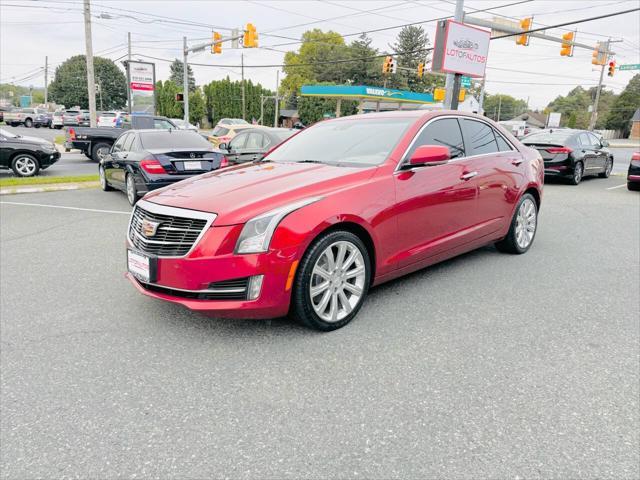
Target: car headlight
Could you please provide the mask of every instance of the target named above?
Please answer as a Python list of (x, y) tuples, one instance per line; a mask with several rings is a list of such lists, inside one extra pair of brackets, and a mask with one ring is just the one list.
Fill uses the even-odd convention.
[(235, 252), (239, 254), (259, 253), (267, 251), (272, 237), (275, 230), (284, 217), (292, 212), (321, 199), (321, 197), (314, 197), (293, 203), (287, 205), (260, 215), (248, 221), (244, 226), (237, 242)]

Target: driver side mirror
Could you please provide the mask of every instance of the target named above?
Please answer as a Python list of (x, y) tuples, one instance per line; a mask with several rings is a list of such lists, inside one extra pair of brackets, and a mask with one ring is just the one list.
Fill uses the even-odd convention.
[(609, 147), (610, 145), (608, 141), (603, 139), (602, 141), (601, 139), (601, 147), (604, 148)]
[(219, 149), (222, 150), (228, 150), (228, 144), (226, 143), (220, 143), (218, 146)]
[(408, 163), (409, 167), (442, 165), (446, 163), (451, 157), (449, 148), (441, 145), (421, 145), (413, 153)]

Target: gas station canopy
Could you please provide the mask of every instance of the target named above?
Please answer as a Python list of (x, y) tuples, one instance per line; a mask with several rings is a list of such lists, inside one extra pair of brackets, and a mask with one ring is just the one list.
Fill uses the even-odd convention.
[(435, 103), (432, 93), (422, 93), (362, 85), (358, 86), (328, 85), (304, 85), (301, 89), (301, 96), (308, 96), (332, 98), (355, 100), (382, 101), (390, 101), (400, 103), (427, 104)]

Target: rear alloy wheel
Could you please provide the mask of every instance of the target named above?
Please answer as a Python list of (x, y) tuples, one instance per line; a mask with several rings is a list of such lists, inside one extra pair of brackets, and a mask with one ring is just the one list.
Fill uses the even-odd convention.
[(305, 254), (300, 264), (292, 294), (292, 313), (295, 318), (307, 327), (323, 331), (335, 330), (349, 323), (355, 316), (361, 307), (367, 294), (370, 281), (371, 269), (369, 256), (365, 245), (355, 234), (345, 231), (335, 231), (322, 236), (316, 240)]
[(521, 199), (515, 211), (507, 236), (502, 240), (495, 244), (497, 249), (506, 253), (521, 254), (526, 252), (531, 246), (534, 240), (537, 229), (537, 205), (533, 195), (526, 193)]
[(37, 174), (40, 168), (38, 161), (32, 156), (28, 154), (20, 154), (15, 157), (12, 163), (12, 169), (16, 176), (23, 177), (29, 177), (33, 176)]
[(31, 128), (33, 125), (33, 123), (32, 119), (28, 118), (27, 118), (24, 123), (24, 124), (26, 128)]
[(106, 179), (106, 176), (104, 168), (101, 164), (99, 167), (99, 177), (100, 185), (103, 191), (112, 191), (113, 189), (108, 183)]
[(138, 199), (137, 186), (136, 188), (134, 176), (131, 174), (127, 174), (126, 179), (126, 190), (127, 198), (130, 204), (130, 205), (134, 206)]
[(93, 146), (90, 158), (97, 162), (104, 160), (109, 153), (110, 149), (110, 145), (106, 143), (98, 143)]
[(613, 161), (609, 158), (606, 163), (605, 170), (605, 171), (599, 174), (600, 179), (601, 178), (609, 178), (610, 175), (612, 170), (613, 165)]
[(570, 179), (570, 183), (573, 185), (578, 185), (581, 181), (583, 177), (584, 171), (584, 167), (582, 162), (576, 162), (575, 166), (574, 167), (574, 171), (572, 176)]

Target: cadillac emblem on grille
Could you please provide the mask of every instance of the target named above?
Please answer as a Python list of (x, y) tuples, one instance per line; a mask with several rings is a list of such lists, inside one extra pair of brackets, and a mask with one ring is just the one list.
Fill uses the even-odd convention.
[(153, 222), (149, 220), (143, 218), (141, 226), (141, 230), (142, 234), (146, 237), (151, 237), (155, 236), (158, 228), (160, 224), (159, 222)]

